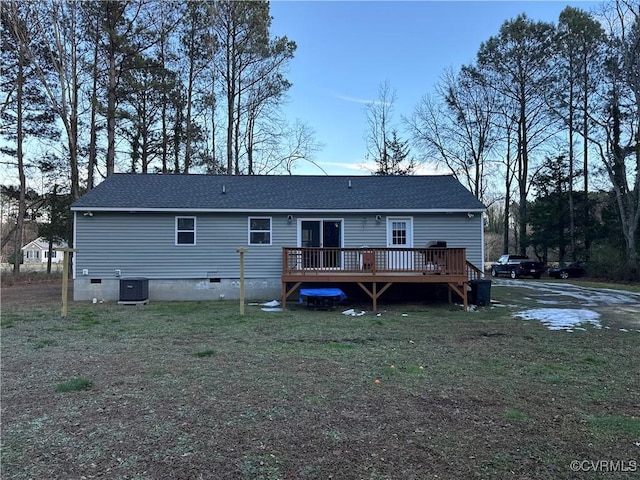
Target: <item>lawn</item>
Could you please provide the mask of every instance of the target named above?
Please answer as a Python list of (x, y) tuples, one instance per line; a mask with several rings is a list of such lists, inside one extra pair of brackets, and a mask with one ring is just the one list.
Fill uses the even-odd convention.
[[(550, 331), (538, 322), (515, 319), (509, 307), (482, 308), (468, 314), (451, 305), (392, 305), (376, 314), (348, 318), (337, 311), (310, 311), (294, 304), (287, 312), (265, 312), (251, 305), (241, 317), (236, 302), (151, 303), (146, 306), (71, 304), (68, 319), (60, 319), (57, 305), (2, 311), (2, 479), (73, 479), (501, 479), (638, 478), (640, 470), (640, 412), (639, 358), (640, 333), (588, 327), (574, 332)], [(517, 292), (505, 287), (492, 291), (492, 298), (513, 304)]]

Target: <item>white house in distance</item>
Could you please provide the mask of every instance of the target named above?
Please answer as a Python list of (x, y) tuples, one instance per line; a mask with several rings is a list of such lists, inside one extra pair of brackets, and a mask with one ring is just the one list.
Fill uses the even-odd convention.
[[(48, 259), (48, 255), (49, 245), (48, 241), (41, 237), (30, 242), (21, 248), (23, 255), (23, 263), (28, 264), (47, 263)], [(54, 249), (59, 248), (66, 247), (66, 244), (62, 244), (54, 243), (51, 258), (51, 263), (58, 263), (62, 261), (62, 256), (61, 252), (58, 252)]]

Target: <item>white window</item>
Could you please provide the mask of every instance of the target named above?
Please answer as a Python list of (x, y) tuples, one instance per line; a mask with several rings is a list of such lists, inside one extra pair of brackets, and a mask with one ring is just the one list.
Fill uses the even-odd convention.
[(271, 245), (271, 217), (249, 217), (249, 245)]
[(175, 222), (175, 245), (196, 245), (196, 217), (176, 217)]

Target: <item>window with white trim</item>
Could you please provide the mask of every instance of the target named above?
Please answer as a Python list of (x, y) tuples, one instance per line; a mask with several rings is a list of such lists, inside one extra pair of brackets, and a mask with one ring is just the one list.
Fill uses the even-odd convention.
[(271, 217), (249, 217), (249, 245), (271, 245)]
[(175, 245), (196, 245), (196, 217), (176, 217), (175, 222)]

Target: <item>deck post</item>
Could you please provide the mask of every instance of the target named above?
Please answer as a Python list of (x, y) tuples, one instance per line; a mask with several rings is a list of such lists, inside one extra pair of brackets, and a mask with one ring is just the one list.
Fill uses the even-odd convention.
[(70, 268), (69, 261), (71, 252), (76, 252), (79, 250), (75, 249), (66, 247), (63, 247), (54, 249), (57, 251), (63, 251), (63, 261), (62, 284), (62, 296), (61, 317), (66, 319), (68, 311), (68, 290), (69, 268)]
[(294, 291), (303, 283), (301, 282), (296, 282), (291, 288), (287, 290), (287, 282), (283, 280), (282, 285), (282, 306), (283, 310), (286, 309), (286, 301), (288, 297)]
[(374, 313), (377, 312), (377, 283), (375, 282), (374, 281), (372, 285), (373, 299), (373, 311)]
[(375, 282), (372, 283), (372, 288), (370, 291), (364, 283), (360, 282), (356, 282), (367, 295), (372, 299), (373, 307), (373, 311), (377, 313), (377, 299), (393, 284), (391, 282), (386, 283), (378, 292), (377, 287), (377, 283)]
[(235, 251), (240, 254), (240, 314), (244, 316), (245, 310), (245, 289), (244, 266), (244, 255), (247, 250), (246, 247), (240, 247)]
[(281, 300), (282, 309), (285, 310), (286, 308), (286, 296), (287, 298), (286, 291), (286, 282), (282, 281), (281, 284), (281, 290), (282, 302)]

